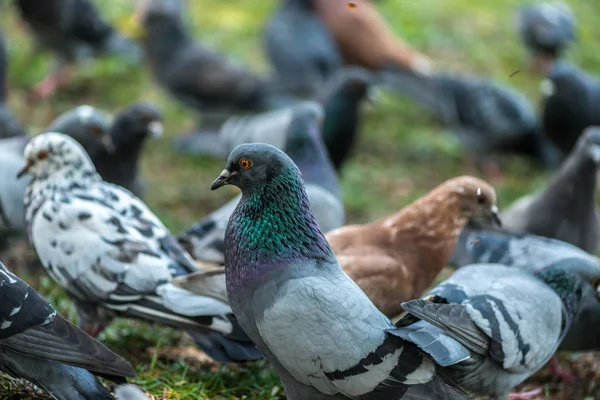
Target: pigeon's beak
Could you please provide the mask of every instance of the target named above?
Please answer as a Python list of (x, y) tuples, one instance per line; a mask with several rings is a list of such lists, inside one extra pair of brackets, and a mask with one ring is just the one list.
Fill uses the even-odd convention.
[(164, 130), (163, 124), (159, 121), (152, 121), (148, 126), (148, 132), (150, 133), (150, 137), (154, 139), (162, 138)]
[(30, 168), (34, 165), (34, 162), (32, 160), (28, 159), (27, 158), (26, 163), (23, 167), (18, 173), (16, 177), (19, 179), (28, 172)]
[(501, 227), (502, 226), (502, 222), (500, 217), (500, 213), (498, 208), (495, 204), (491, 206), (490, 210), (492, 221), (497, 227)]
[(112, 139), (110, 135), (106, 134), (104, 135), (103, 135), (101, 140), (102, 144), (107, 152), (111, 154), (115, 152), (116, 148)]
[(211, 186), (211, 190), (215, 190), (221, 187), (229, 184), (229, 179), (236, 173), (232, 173), (226, 169), (224, 169), (216, 180), (215, 180)]

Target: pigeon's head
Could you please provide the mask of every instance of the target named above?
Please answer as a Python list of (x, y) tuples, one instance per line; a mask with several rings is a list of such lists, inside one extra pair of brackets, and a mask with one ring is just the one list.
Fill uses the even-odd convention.
[(577, 143), (577, 152), (584, 152), (588, 156), (592, 158), (597, 165), (600, 165), (600, 126), (590, 126), (584, 130)]
[(60, 115), (48, 127), (48, 132), (60, 132), (68, 135), (78, 141), (89, 154), (92, 154), (99, 150), (114, 151), (114, 145), (109, 135), (110, 121), (107, 115), (103, 112), (89, 105), (82, 105)]
[(288, 153), (298, 148), (304, 147), (305, 143), (311, 141), (320, 134), (320, 126), (324, 118), (324, 111), (322, 107), (319, 103), (312, 101), (307, 101), (295, 107), (292, 118), (287, 130), (285, 147)]
[(32, 138), (25, 148), (24, 155), (26, 162), (24, 166), (19, 172), (17, 178), (29, 173), (37, 180), (49, 179), (49, 177), (58, 176), (68, 178), (74, 171), (82, 173), (89, 171), (96, 172), (91, 160), (81, 145), (72, 138), (61, 133), (52, 132), (43, 133)]
[(111, 129), (110, 135), (116, 148), (133, 144), (138, 144), (148, 137), (153, 138), (161, 138), (163, 133), (162, 112), (155, 106), (148, 103), (135, 103), (122, 111), (116, 116)]
[(518, 17), (519, 28), (521, 37), (526, 47), (534, 54), (540, 54), (552, 57), (556, 57), (571, 43), (576, 41), (576, 18), (568, 5), (563, 3), (551, 3), (545, 2), (526, 6), (520, 9)]
[(329, 80), (324, 88), (319, 94), (319, 102), (326, 107), (332, 102), (339, 101), (342, 99), (355, 100), (362, 99), (370, 95), (370, 88), (374, 81), (373, 75), (365, 69), (358, 67), (345, 67), (340, 70)]
[(276, 147), (268, 144), (260, 143), (254, 143), (250, 144), (243, 144), (236, 147), (230, 154), (225, 168), (211, 186), (211, 191), (226, 185), (233, 185), (238, 187), (244, 194), (260, 188), (272, 181), (274, 177), (283, 176), (296, 176), (300, 179), (302, 178), (298, 169), (291, 159), (282, 151)]
[(594, 296), (598, 296), (596, 288), (600, 280), (600, 276), (592, 278), (588, 283), (576, 272), (581, 261), (579, 258), (568, 258), (556, 262), (539, 271), (535, 272), (536, 276), (543, 281), (558, 294), (566, 308), (568, 313), (573, 318), (578, 311), (584, 292), (594, 291)]
[(480, 179), (470, 176), (462, 176), (448, 180), (443, 184), (433, 193), (441, 193), (446, 197), (450, 191), (450, 199), (455, 199), (458, 203), (463, 216), (469, 219), (479, 220), (487, 225), (500, 226), (501, 222), (498, 208), (496, 204), (496, 194), (494, 189), (486, 182)]

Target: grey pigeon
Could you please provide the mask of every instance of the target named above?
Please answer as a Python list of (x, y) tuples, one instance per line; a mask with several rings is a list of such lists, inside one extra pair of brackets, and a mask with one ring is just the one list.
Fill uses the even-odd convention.
[[(526, 271), (497, 264), (475, 264), (461, 268), (448, 279), (435, 287), (425, 299), (406, 302), (401, 306), (411, 315), (398, 323), (398, 336), (413, 342), (440, 364), (448, 367), (449, 375), (467, 391), (499, 400), (507, 400), (510, 390), (543, 367), (552, 357), (580, 307), (582, 292), (582, 278), (570, 269), (571, 264), (578, 260), (563, 260), (533, 274)], [(458, 363), (448, 360), (449, 339), (453, 339), (467, 349), (471, 357)], [(413, 316), (422, 320), (403, 328)]]
[(127, 384), (125, 385), (121, 385), (115, 388), (115, 396), (117, 400), (151, 400), (141, 389), (134, 385)]
[(558, 60), (552, 64), (546, 77), (541, 86), (543, 96), (542, 115), (541, 119), (544, 133), (564, 155), (569, 154), (575, 146), (579, 137), (587, 127), (600, 124), (600, 81), (597, 76), (586, 73), (576, 66), (564, 60)]
[[(286, 150), (287, 154), (295, 163), (302, 173), (306, 190), (312, 211), (322, 231), (327, 232), (343, 225), (344, 221), (344, 210), (341, 192), (335, 171), (325, 149), (320, 131), (320, 123), (323, 118), (323, 111), (319, 103), (308, 102), (298, 105), (291, 109), (292, 115), (287, 127), (279, 128), (285, 131), (277, 135), (284, 140), (277, 146)], [(224, 263), (224, 241), (226, 225), (238, 202), (241, 194), (181, 234), (178, 238), (180, 242), (195, 259), (218, 263)]]
[(43, 47), (53, 52), (56, 57), (57, 65), (54, 73), (45, 79), (36, 89), (36, 95), (43, 98), (48, 96), (69, 77), (65, 68), (67, 63), (79, 62), (89, 58), (105, 55), (118, 54), (124, 59), (134, 62), (140, 61), (142, 53), (140, 48), (134, 43), (119, 35), (114, 28), (101, 17), (91, 0), (46, 0), (41, 2), (37, 0), (15, 0), (16, 5), (22, 18), (29, 26), (38, 43)]
[(587, 351), (600, 349), (600, 304), (597, 298), (596, 288), (587, 283), (600, 274), (600, 259), (570, 244), (558, 240), (526, 234), (497, 230), (491, 230), (477, 226), (469, 226), (463, 230), (449, 263), (456, 268), (475, 263), (496, 263), (533, 272), (539, 271), (562, 260), (569, 259), (577, 260), (577, 263), (572, 263), (571, 268), (584, 278), (584, 293), (580, 310), (567, 335), (561, 344), (560, 349), (568, 351)]
[(279, 7), (266, 23), (263, 40), (263, 47), (279, 81), (291, 87), (292, 91), (304, 96), (314, 95), (321, 86), (344, 64), (337, 47), (323, 22), (316, 14), (311, 0), (281, 0)]
[[(322, 129), (322, 134), (327, 150), (336, 170), (340, 169), (343, 163), (348, 157), (358, 137), (358, 131), (360, 126), (361, 102), (367, 98), (369, 86), (375, 82), (374, 75), (359, 67), (340, 69), (321, 89), (315, 99), (319, 103), (323, 106), (325, 114)], [(219, 157), (226, 157), (238, 145), (244, 143), (267, 143), (283, 149), (286, 136), (282, 134), (291, 121), (296, 104), (259, 114), (232, 116), (225, 121), (221, 128), (217, 138), (204, 134), (204, 139), (196, 146), (195, 154), (208, 154)]]
[(7, 107), (7, 80), (8, 58), (4, 35), (0, 31), (0, 139), (3, 138), (24, 135), (25, 131), (21, 125), (12, 114)]
[(595, 199), (597, 167), (600, 162), (600, 127), (591, 127), (586, 130), (579, 140), (576, 147), (553, 177), (548, 186), (538, 193), (526, 196), (518, 200), (509, 207), (502, 214), (503, 223), (506, 228), (561, 240), (577, 246), (591, 253), (595, 253), (600, 237), (599, 217)]
[(78, 400), (109, 399), (113, 398), (94, 375), (120, 383), (125, 383), (127, 377), (135, 377), (134, 371), (129, 363), (59, 315), (46, 300), (25, 282), (10, 272), (0, 263), (0, 333), (0, 370), (14, 377), (26, 379), (47, 391), (53, 398), (61, 400)]
[(525, 6), (520, 8), (518, 16), (519, 30), (521, 39), (528, 50), (534, 54), (538, 54), (554, 58), (561, 56), (568, 46), (576, 41), (576, 27), (577, 21), (570, 8), (567, 4), (559, 3), (542, 2)]
[(446, 127), (453, 131), (462, 144), (480, 159), (495, 153), (516, 153), (528, 156), (549, 168), (554, 168), (560, 161), (560, 154), (544, 136), (534, 108), (525, 96), (512, 88), (475, 76), (444, 73), (424, 75), (414, 71), (407, 70), (402, 73), (397, 71), (393, 74), (382, 72), (381, 79), (384, 84), (399, 90), (432, 111)]
[(23, 136), (16, 136), (18, 137), (4, 138), (0, 139), (0, 249), (6, 248), (12, 238), (24, 237), (26, 225), (25, 222), (25, 213), (23, 200), (27, 186), (27, 182), (16, 178), (17, 174), (24, 163), (23, 151), (29, 139)]
[(256, 74), (233, 62), (225, 56), (195, 40), (188, 31), (182, 20), (181, 1), (174, 4), (172, 0), (146, 0), (141, 16), (145, 30), (144, 46), (155, 80), (177, 100), (194, 110), (201, 112), (204, 120), (210, 120), (210, 125), (216, 120), (222, 122), (226, 116), (237, 111), (258, 111), (271, 108), (279, 103), (273, 101), (268, 83)]
[(225, 264), (228, 296), (234, 313), (243, 328), (272, 363), (282, 381), (288, 399), (465, 399), (470, 398), (442, 377), (440, 369), (416, 347), (388, 332), (396, 327), (373, 304), (354, 282), (343, 272), (309, 208), (309, 204), (300, 171), (284, 152), (269, 144), (243, 144), (233, 150), (222, 173), (213, 183), (212, 190), (231, 183), (241, 189), (242, 196), (228, 224), (225, 240)]
[(144, 102), (138, 102), (127, 107), (116, 114), (108, 133), (113, 147), (112, 149), (101, 149), (97, 152), (90, 155), (99, 175), (106, 181), (125, 188), (131, 191), (137, 196), (142, 197), (145, 191), (145, 183), (139, 172), (139, 159), (146, 139), (150, 138), (155, 139), (163, 136), (162, 112), (155, 106)]
[(30, 174), (31, 178), (25, 197), (26, 219), (30, 241), (48, 274), (63, 287), (76, 306), (81, 326), (95, 336), (116, 316), (134, 318), (161, 323), (187, 331), (206, 354), (220, 362), (245, 361), (262, 357), (239, 327), (225, 299), (193, 294), (175, 287), (169, 283), (173, 277), (198, 271), (190, 257), (162, 223), (142, 201), (121, 187), (104, 182), (95, 170), (92, 162), (79, 144), (68, 136), (58, 133), (44, 133), (33, 138), (25, 149), (26, 163), (19, 175)]
[(109, 134), (111, 123), (110, 116), (106, 113), (96, 108), (89, 105), (81, 105), (61, 114), (53, 120), (45, 130), (45, 132), (58, 132), (66, 134), (78, 141), (84, 148), (89, 155), (94, 154), (100, 151), (112, 151), (114, 147)]

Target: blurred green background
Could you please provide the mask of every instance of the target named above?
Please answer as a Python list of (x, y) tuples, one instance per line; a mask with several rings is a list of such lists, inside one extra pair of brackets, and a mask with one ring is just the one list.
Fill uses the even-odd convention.
[[(224, 160), (180, 156), (172, 150), (170, 139), (194, 126), (197, 116), (172, 100), (155, 84), (146, 66), (128, 67), (117, 59), (94, 60), (79, 66), (72, 82), (46, 102), (29, 103), (25, 95), (53, 66), (49, 53), (40, 52), (9, 3), (0, 9), (0, 25), (9, 45), (9, 104), (32, 134), (42, 129), (60, 113), (77, 105), (86, 103), (108, 111), (115, 111), (137, 100), (152, 101), (164, 110), (166, 135), (162, 140), (149, 142), (142, 159), (143, 172), (148, 182), (146, 202), (175, 234), (218, 207), (235, 194), (234, 188), (212, 192), (209, 185), (223, 168)], [(365, 109), (360, 138), (352, 158), (343, 169), (341, 179), (349, 223), (370, 221), (400, 209), (448, 178), (463, 174), (481, 175), (466, 160), (467, 155), (452, 134), (441, 129), (424, 110), (394, 94), (384, 93), (375, 104)], [(540, 78), (529, 72), (526, 52), (519, 42), (516, 29), (516, 8), (527, 1), (515, 0), (476, 1), (472, 0), (379, 0), (377, 6), (399, 36), (432, 58), (437, 68), (480, 74), (522, 90), (532, 102), (538, 104)], [(249, 367), (223, 367), (201, 365), (194, 351), (164, 353), (161, 349), (185, 346), (188, 342), (175, 331), (120, 320), (99, 337), (112, 348), (132, 360), (139, 374), (136, 382), (161, 399), (283, 399), (277, 376), (262, 363)], [(269, 71), (260, 43), (263, 24), (278, 4), (276, 0), (188, 0), (187, 23), (197, 38), (262, 74)], [(587, 71), (597, 74), (600, 69), (600, 2), (589, 0), (568, 1), (579, 21), (579, 42), (567, 56)], [(543, 185), (548, 176), (523, 159), (507, 156), (500, 161), (506, 178), (495, 184), (501, 209), (518, 197)], [(133, 1), (103, 0), (95, 2), (107, 19), (124, 32), (129, 30)], [(31, 276), (30, 280), (68, 317), (75, 318), (70, 303), (47, 277)], [(15, 382), (0, 377), (0, 397), (29, 395)]]

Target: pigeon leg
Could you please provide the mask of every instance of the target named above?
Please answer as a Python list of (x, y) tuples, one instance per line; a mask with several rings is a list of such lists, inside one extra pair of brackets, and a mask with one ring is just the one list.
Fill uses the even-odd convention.
[(511, 393), (508, 395), (508, 399), (511, 400), (533, 400), (542, 395), (543, 393), (542, 389), (541, 388), (537, 388), (537, 389), (530, 391), (518, 393)]
[(65, 66), (63, 66), (50, 74), (37, 84), (29, 95), (32, 100), (42, 100), (46, 99), (52, 95), (56, 90), (67, 82), (70, 78), (71, 74), (69, 69)]
[(570, 384), (574, 383), (576, 379), (567, 369), (561, 367), (558, 360), (556, 356), (553, 356), (548, 363), (549, 368), (554, 377), (559, 379), (561, 381)]

